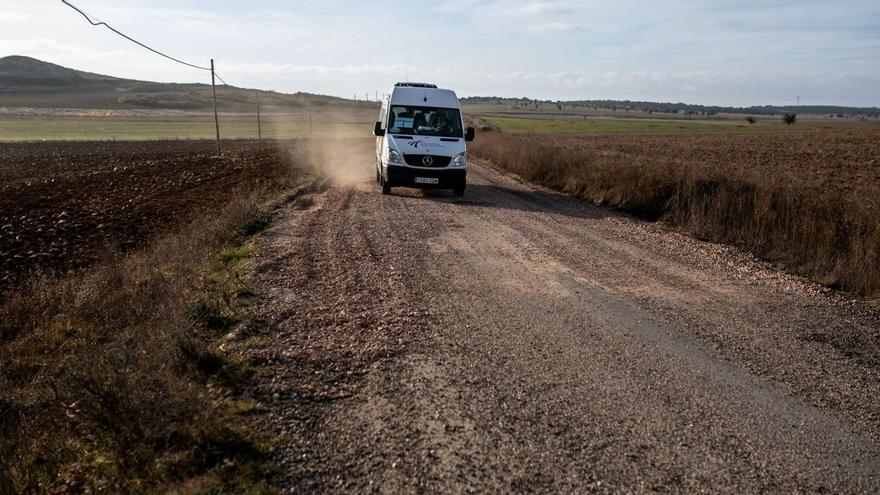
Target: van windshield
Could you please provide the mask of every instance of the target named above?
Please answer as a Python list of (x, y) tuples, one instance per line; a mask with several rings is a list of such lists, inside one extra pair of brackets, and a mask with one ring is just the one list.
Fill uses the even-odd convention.
[(463, 138), (462, 123), (459, 109), (445, 108), (421, 107), (394, 105), (389, 113), (388, 128), (392, 134), (418, 135), (459, 138)]

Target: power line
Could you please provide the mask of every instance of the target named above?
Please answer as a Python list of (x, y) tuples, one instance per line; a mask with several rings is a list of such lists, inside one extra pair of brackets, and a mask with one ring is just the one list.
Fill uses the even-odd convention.
[[(189, 67), (210, 72), (212, 77), (212, 85), (214, 114), (217, 138), (217, 148), (218, 156), (220, 153), (220, 128), (217, 107), (216, 87), (215, 78), (221, 82), (226, 86), (230, 86), (224, 79), (217, 74), (214, 64), (214, 60), (212, 58), (210, 67), (204, 67), (189, 63), (169, 55), (153, 48), (119, 31), (111, 26), (107, 23), (96, 19), (95, 20), (82, 10), (71, 3), (67, 0), (60, 1), (77, 12), (89, 22), (92, 26), (103, 26), (123, 38), (167, 59)], [(260, 126), (259, 119), (259, 108), (258, 111), (258, 131)]]
[[(138, 41), (123, 33), (117, 30), (105, 22), (91, 19), (93, 18), (79, 8), (75, 6), (66, 0), (60, 0), (65, 4), (76, 11), (84, 17), (88, 22), (94, 26), (103, 26), (126, 39), (150, 51), (175, 62), (200, 70), (211, 71), (211, 67), (203, 67), (183, 61), (159, 51), (143, 43)], [(215, 76), (226, 86), (230, 86), (226, 81), (215, 72)]]
[[(105, 22), (100, 21), (98, 22), (95, 21), (81, 9), (75, 6), (66, 0), (60, 0), (66, 5), (76, 11), (85, 18), (88, 22), (94, 26), (103, 26), (120, 36), (154, 53), (178, 63), (200, 70), (211, 71), (211, 67), (204, 67), (189, 63), (176, 58), (159, 51), (143, 43), (138, 41), (127, 35), (117, 30)], [(224, 82), (224, 84), (229, 85)]]

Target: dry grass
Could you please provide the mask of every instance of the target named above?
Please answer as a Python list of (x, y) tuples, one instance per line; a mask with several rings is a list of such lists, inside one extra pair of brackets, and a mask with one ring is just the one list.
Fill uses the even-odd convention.
[(527, 179), (599, 204), (616, 207), (650, 219), (662, 219), (703, 239), (734, 244), (824, 284), (870, 297), (880, 295), (880, 228), (876, 219), (880, 209), (880, 133), (876, 129), (778, 134), (676, 135), (579, 137), (511, 135), (500, 132), (483, 133), (470, 149), (474, 154)]
[(299, 180), (297, 171), (279, 162), (270, 181), (228, 192), (226, 207), (179, 228), (139, 252), (113, 255), (93, 268), (65, 278), (35, 280), (0, 304), (0, 477), (0, 492), (197, 492), (224, 491), (261, 493), (269, 490), (263, 479), (262, 448), (235, 411), (235, 387), (244, 370), (217, 350), (215, 342), (237, 320), (236, 300), (249, 294), (235, 272), (237, 264), (248, 253), (238, 245), (266, 223), (266, 198)]

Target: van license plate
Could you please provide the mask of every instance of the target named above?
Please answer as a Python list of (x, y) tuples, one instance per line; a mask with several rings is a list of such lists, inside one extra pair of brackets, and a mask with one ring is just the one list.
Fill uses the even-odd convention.
[(440, 179), (436, 178), (415, 177), (414, 182), (418, 184), (435, 184), (433, 185), (439, 184), (439, 180)]

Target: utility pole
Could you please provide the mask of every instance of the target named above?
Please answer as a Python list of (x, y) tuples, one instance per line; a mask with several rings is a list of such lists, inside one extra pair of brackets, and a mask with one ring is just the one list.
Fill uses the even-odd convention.
[(259, 143), (261, 146), (262, 142), (261, 121), (260, 97), (259, 89), (256, 92), (257, 118), (258, 130), (258, 137)]
[(309, 116), (309, 134), (312, 135), (312, 112), (310, 108), (308, 112)]
[(212, 90), (213, 94), (213, 103), (215, 120), (216, 136), (216, 146), (217, 154), (219, 157), (221, 153), (220, 144), (220, 135), (219, 120), (217, 108), (216, 87), (215, 77), (214, 59), (211, 59)]

